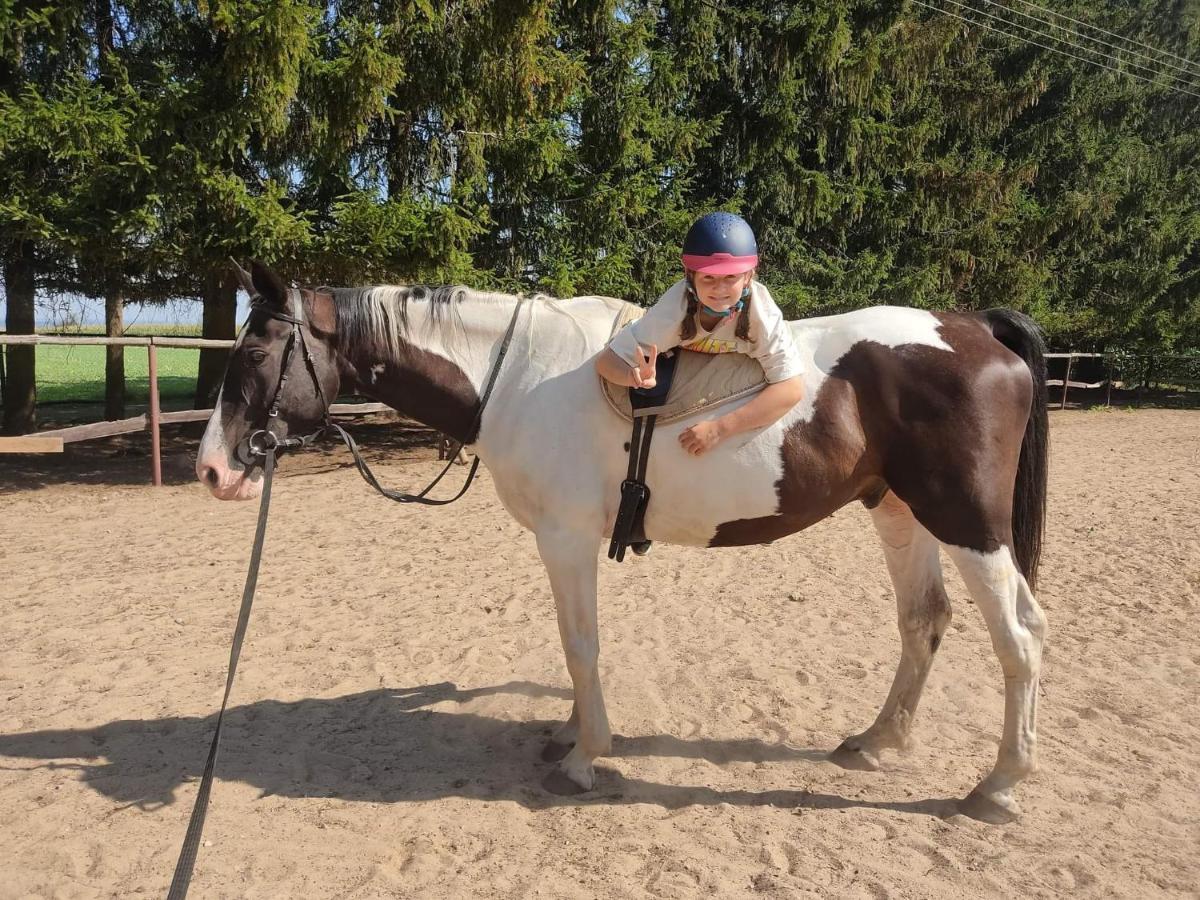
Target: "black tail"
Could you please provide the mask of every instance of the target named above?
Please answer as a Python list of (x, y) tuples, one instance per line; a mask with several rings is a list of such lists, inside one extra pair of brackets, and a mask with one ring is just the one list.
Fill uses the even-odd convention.
[(1039, 326), (1027, 315), (1008, 309), (991, 309), (983, 313), (996, 339), (1024, 360), (1033, 377), (1034, 389), (1033, 401), (1023, 440), (1014, 490), (1012, 523), (1014, 547), (1017, 563), (1031, 588), (1035, 587), (1041, 552), (1046, 510), (1049, 430), (1046, 393), (1045, 343)]

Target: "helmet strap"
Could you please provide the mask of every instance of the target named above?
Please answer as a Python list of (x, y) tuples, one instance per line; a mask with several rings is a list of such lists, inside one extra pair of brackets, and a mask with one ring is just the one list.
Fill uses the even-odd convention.
[(696, 299), (701, 309), (708, 314), (717, 317), (726, 318), (736, 313), (740, 313), (751, 294), (749, 286), (743, 288), (739, 301), (728, 309), (721, 311), (712, 309), (699, 300), (699, 296), (692, 279), (692, 274), (689, 270), (686, 280), (688, 289)]
[(726, 310), (720, 311), (712, 309), (705, 304), (701, 302), (700, 307), (707, 313), (711, 315), (724, 318), (728, 317), (737, 312), (740, 312), (744, 306), (744, 300), (740, 300), (735, 304)]

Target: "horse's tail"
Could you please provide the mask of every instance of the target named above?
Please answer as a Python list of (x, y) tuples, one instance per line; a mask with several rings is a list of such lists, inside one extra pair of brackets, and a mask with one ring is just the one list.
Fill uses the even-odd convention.
[(1046, 392), (1045, 342), (1040, 328), (1030, 317), (1009, 309), (991, 309), (982, 313), (997, 340), (1024, 360), (1032, 375), (1034, 391), (1032, 404), (1023, 439), (1014, 489), (1012, 523), (1014, 547), (1017, 563), (1031, 588), (1035, 586), (1041, 552), (1046, 512), (1049, 432)]

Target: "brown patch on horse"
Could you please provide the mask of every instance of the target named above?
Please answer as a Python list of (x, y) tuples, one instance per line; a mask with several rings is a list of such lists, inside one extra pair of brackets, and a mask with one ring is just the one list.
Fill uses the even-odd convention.
[(859, 497), (860, 500), (864, 506), (868, 510), (877, 508), (883, 501), (889, 490), (888, 486), (881, 480), (868, 488), (867, 492)]
[(869, 434), (875, 432), (885, 450), (882, 477), (899, 498), (909, 505), (918, 521), (940, 541), (986, 553), (1012, 544), (1013, 493), (1021, 447), (1033, 402), (1033, 379), (1025, 362), (993, 337), (990, 327), (980, 317), (939, 313), (941, 337), (955, 350), (953, 354), (922, 346), (903, 347), (890, 368), (890, 376), (905, 379), (906, 388), (901, 405), (864, 407), (864, 423)]
[(353, 368), (352, 375), (361, 393), (386, 404), (402, 413), (463, 443), (473, 443), (479, 434), (475, 421), (481, 401), (473, 384), (463, 370), (445, 357), (416, 347), (406, 342), (401, 345), (397, 360), (380, 362), (367, 359), (350, 359)]
[(1012, 505), (1016, 468), (1033, 398), (1033, 381), (1025, 362), (994, 338), (990, 327), (981, 317), (951, 313), (938, 315), (941, 336), (954, 352), (916, 343), (892, 347), (869, 341), (857, 343), (839, 360), (820, 387), (812, 419), (789, 428), (782, 447), (784, 474), (778, 484), (779, 515), (720, 524), (710, 546), (767, 543), (811, 525), (855, 498), (878, 502), (889, 489), (911, 507), (915, 516), (939, 541), (984, 552), (1012, 545)]
[(720, 525), (709, 545), (715, 547), (768, 543), (815, 524), (857, 497), (877, 492), (880, 480), (859, 420), (855, 413), (855, 385), (834, 372), (820, 386), (811, 420), (793, 425), (786, 433), (782, 445), (783, 475), (775, 486), (780, 499), (778, 515), (731, 521)]

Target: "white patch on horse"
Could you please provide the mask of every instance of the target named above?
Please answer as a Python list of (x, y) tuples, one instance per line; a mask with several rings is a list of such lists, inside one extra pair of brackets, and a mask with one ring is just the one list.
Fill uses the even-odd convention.
[(376, 384), (379, 377), (386, 371), (386, 364), (379, 363), (371, 366), (369, 371), (370, 379), (370, 384)]
[(219, 461), (224, 461), (224, 468), (231, 473), (238, 473), (244, 471), (245, 467), (230, 450), (227, 445), (224, 425), (222, 417), (222, 406), (223, 386), (217, 395), (213, 412), (208, 421), (197, 452), (197, 463), (218, 466)]
[(974, 815), (994, 822), (1019, 814), (1019, 808), (1012, 795), (1013, 787), (1037, 768), (1036, 706), (1042, 651), (1047, 626), (1046, 618), (1007, 547), (987, 553), (944, 543), (946, 550), (958, 569), (987, 625), (993, 647), (1000, 661), (1004, 675), (1005, 695), (1004, 725), (995, 767), (963, 802)]
[(839, 315), (790, 322), (796, 343), (805, 359), (806, 367), (804, 376), (805, 392), (803, 400), (785, 419), (789, 425), (811, 421), (819, 392), (828, 375), (854, 346), (865, 341), (893, 348), (905, 345), (921, 345), (952, 352), (952, 348), (943, 340), (939, 332), (940, 322), (931, 312), (908, 308), (877, 306)]

